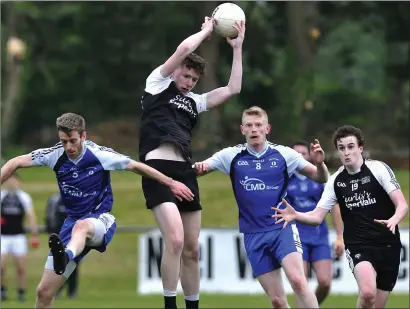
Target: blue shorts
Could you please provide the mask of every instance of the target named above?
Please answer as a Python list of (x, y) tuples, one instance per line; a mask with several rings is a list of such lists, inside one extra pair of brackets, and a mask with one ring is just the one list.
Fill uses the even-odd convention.
[[(74, 258), (74, 262), (77, 264), (93, 249), (94, 249), (100, 252), (105, 252), (107, 246), (113, 238), (115, 232), (116, 226), (116, 222), (114, 217), (108, 213), (104, 213), (102, 214), (89, 214), (82, 217), (78, 219), (69, 217), (65, 220), (63, 225), (59, 234), (64, 246), (68, 246), (67, 245), (71, 239), (72, 231), (74, 226), (77, 221), (82, 220), (89, 218), (94, 218), (96, 223), (94, 223), (96, 230), (94, 238), (87, 242), (85, 248), (81, 254)], [(93, 245), (93, 240), (95, 239), (102, 240), (102, 245), (100, 240), (98, 246)], [(52, 256), (50, 251), (49, 256)], [(97, 227), (96, 222), (98, 225)]]
[(266, 232), (256, 233), (244, 233), (244, 239), (245, 249), (247, 253), (253, 272), (256, 277), (280, 268), (283, 258), (290, 253), (297, 252), (303, 253), (298, 231), (295, 224), (290, 224), (284, 229), (279, 229)]
[(330, 245), (326, 243), (312, 244), (307, 244), (302, 242), (303, 254), (303, 260), (307, 262), (315, 262), (321, 260), (331, 260), (333, 259), (332, 254), (332, 249)]

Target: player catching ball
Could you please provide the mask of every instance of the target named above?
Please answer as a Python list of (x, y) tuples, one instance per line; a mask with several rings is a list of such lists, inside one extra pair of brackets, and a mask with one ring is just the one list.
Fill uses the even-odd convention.
[(162, 257), (161, 270), (165, 308), (176, 308), (177, 285), (180, 277), (187, 308), (198, 308), (200, 276), (199, 259), (199, 236), (201, 224), (201, 208), (197, 178), (191, 160), (192, 154), (191, 147), (192, 131), (197, 123), (199, 114), (216, 107), (240, 92), (242, 83), (242, 48), (245, 32), (245, 23), (236, 23), (234, 26), (238, 33), (237, 39), (226, 39), (233, 50), (233, 60), (230, 78), (227, 85), (202, 94), (192, 92), (200, 77), (204, 74), (205, 60), (193, 53), (203, 41), (212, 34), (215, 20), (206, 16), (201, 30), (182, 41), (170, 58), (152, 72), (147, 78), (145, 90), (142, 97), (142, 109), (139, 148), (140, 161), (187, 185), (196, 196), (192, 202), (185, 201), (181, 202), (175, 199), (169, 188), (146, 177), (142, 177), (142, 188), (145, 196), (147, 209), (151, 209), (165, 242), (165, 249)]

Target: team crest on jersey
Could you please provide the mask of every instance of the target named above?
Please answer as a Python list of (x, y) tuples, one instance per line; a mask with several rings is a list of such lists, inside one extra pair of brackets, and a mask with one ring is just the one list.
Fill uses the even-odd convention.
[(361, 179), (361, 184), (369, 183), (371, 181), (370, 176), (366, 176)]

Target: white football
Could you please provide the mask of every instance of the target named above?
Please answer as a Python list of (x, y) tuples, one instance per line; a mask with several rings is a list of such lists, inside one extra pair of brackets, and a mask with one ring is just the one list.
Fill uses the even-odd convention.
[(245, 21), (245, 14), (243, 10), (237, 5), (233, 3), (224, 3), (215, 8), (211, 16), (218, 21), (217, 24), (214, 24), (214, 31), (218, 34), (223, 37), (237, 37), (238, 32), (233, 26), (236, 22)]

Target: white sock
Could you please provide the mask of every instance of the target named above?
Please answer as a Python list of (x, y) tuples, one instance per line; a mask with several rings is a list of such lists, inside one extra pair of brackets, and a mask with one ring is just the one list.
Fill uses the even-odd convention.
[(198, 301), (199, 299), (199, 293), (194, 295), (185, 296), (185, 300), (192, 301)]
[(72, 248), (68, 247), (66, 247), (66, 251), (69, 250), (72, 252), (73, 256), (74, 259), (77, 255), (76, 250)]
[(165, 289), (163, 291), (163, 295), (166, 297), (176, 297), (177, 293), (177, 291), (172, 291)]

